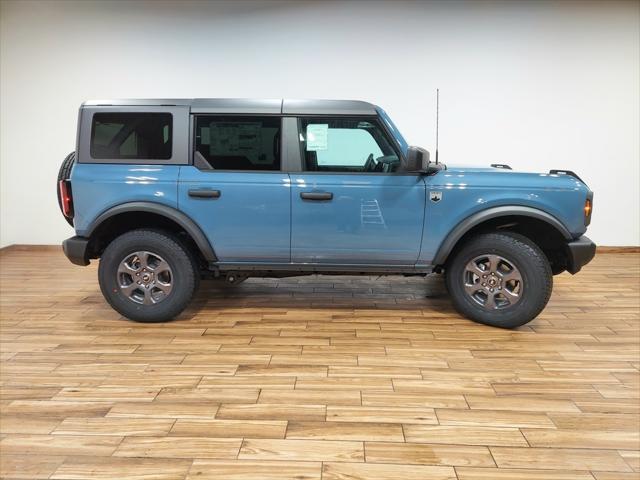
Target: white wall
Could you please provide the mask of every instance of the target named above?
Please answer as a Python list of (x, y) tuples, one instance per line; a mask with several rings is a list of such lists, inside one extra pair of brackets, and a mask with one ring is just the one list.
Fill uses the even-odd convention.
[(440, 157), (444, 162), (473, 164), (508, 163), (517, 169), (541, 171), (560, 167), (577, 171), (595, 191), (595, 207), (590, 236), (602, 245), (639, 245), (639, 217), (639, 102), (639, 8), (637, 2), (421, 2), (248, 2), (214, 3), (5, 1), (1, 8), (1, 246), (14, 243), (55, 244), (73, 233), (58, 213), (54, 182), (60, 162), (74, 148), (77, 108), (82, 101), (89, 98), (176, 97), (262, 97), (351, 98), (373, 101), (387, 109), (410, 142), (434, 150), (434, 88), (441, 88)]

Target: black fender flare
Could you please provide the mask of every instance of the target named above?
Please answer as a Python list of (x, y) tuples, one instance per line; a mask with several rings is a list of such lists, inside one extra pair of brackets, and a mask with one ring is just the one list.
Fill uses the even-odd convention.
[(446, 261), (449, 255), (461, 238), (470, 230), (481, 223), (494, 218), (506, 216), (523, 216), (535, 218), (545, 222), (553, 227), (568, 241), (572, 240), (572, 235), (562, 222), (552, 215), (542, 210), (530, 207), (514, 205), (505, 205), (494, 207), (475, 213), (458, 223), (447, 236), (440, 246), (433, 261), (433, 265), (443, 265)]
[(185, 214), (174, 208), (159, 203), (139, 201), (141, 202), (129, 202), (115, 206), (101, 213), (87, 228), (85, 236), (90, 238), (97, 228), (106, 220), (120, 214), (130, 212), (141, 212), (158, 214), (165, 217), (181, 226), (192, 238), (204, 257), (209, 262), (217, 262), (217, 257), (213, 248), (205, 234), (195, 222)]

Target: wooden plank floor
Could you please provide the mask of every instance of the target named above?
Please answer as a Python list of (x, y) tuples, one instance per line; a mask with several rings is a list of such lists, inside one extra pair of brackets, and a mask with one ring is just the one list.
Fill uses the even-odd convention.
[(5, 251), (1, 252), (1, 392), (0, 445), (2, 478), (57, 479), (338, 479), (582, 480), (637, 479), (640, 471), (640, 345), (640, 254), (601, 254), (578, 276), (556, 276), (553, 298), (544, 313), (529, 325), (513, 332), (481, 326), (461, 318), (451, 308), (440, 278), (305, 277), (279, 280), (252, 280), (231, 289), (206, 281), (194, 305), (177, 321), (165, 324), (136, 324), (119, 317), (103, 300), (96, 281), (96, 267), (74, 267), (57, 251)]

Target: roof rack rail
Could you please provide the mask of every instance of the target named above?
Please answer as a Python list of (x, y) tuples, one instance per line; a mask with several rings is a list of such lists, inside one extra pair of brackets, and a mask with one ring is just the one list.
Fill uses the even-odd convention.
[(557, 169), (553, 169), (549, 171), (550, 174), (563, 175), (567, 175), (571, 176), (575, 178), (586, 185), (586, 183), (574, 172), (570, 170)]

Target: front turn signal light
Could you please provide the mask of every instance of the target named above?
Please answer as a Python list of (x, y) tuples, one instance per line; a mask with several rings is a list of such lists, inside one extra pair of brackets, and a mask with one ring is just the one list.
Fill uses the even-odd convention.
[(588, 197), (585, 202), (584, 209), (585, 225), (589, 225), (591, 219), (592, 209), (592, 200)]

